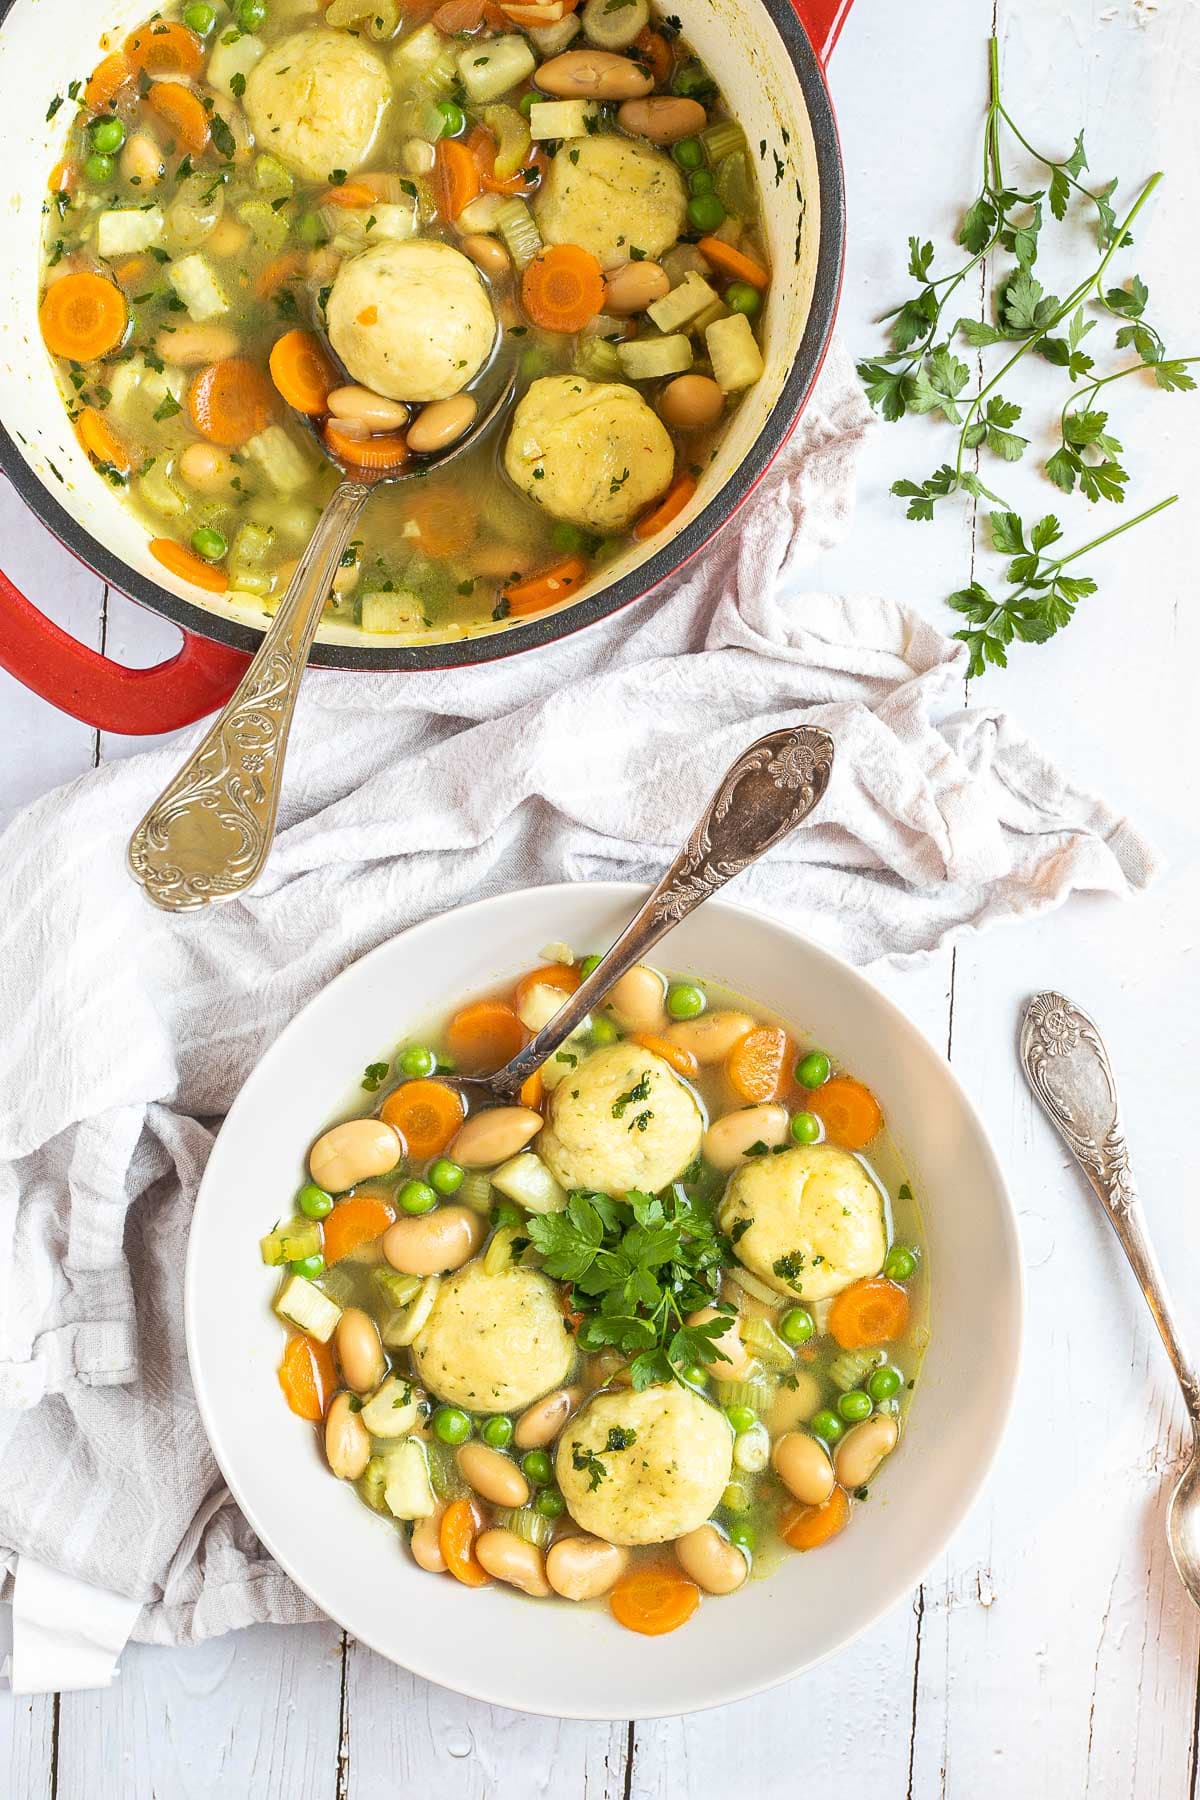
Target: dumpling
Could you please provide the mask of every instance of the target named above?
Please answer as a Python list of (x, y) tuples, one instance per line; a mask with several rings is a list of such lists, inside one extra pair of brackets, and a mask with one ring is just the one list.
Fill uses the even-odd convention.
[(566, 1381), (575, 1361), (575, 1342), (565, 1324), (556, 1288), (541, 1272), (516, 1265), (495, 1274), (485, 1273), (482, 1260), (473, 1260), (442, 1282), (431, 1313), (411, 1348), (420, 1379), (437, 1398), (480, 1414), (520, 1410)]
[(635, 1189), (654, 1193), (678, 1177), (697, 1156), (705, 1121), (698, 1099), (661, 1058), (630, 1042), (591, 1052), (551, 1095), (548, 1120), (538, 1139), (537, 1150), (564, 1188), (587, 1188), (619, 1196)]
[(668, 155), (650, 145), (611, 133), (576, 139), (551, 160), (549, 171), (533, 205), (543, 239), (549, 244), (577, 244), (591, 252), (606, 269), (629, 261), (636, 250), (654, 260), (678, 241), (686, 219), (687, 196), (680, 170)]
[(350, 171), (360, 168), (371, 151), (393, 90), (382, 58), (362, 40), (346, 32), (314, 27), (296, 33), (269, 47), (247, 76), (243, 102), (259, 149), (269, 152), (310, 181), (328, 181), (335, 170)]
[(856, 1280), (879, 1274), (888, 1248), (883, 1196), (862, 1163), (849, 1152), (826, 1143), (754, 1158), (741, 1165), (730, 1178), (718, 1213), (719, 1228), (733, 1239), (735, 1256), (754, 1275), (781, 1294), (811, 1302), (831, 1297)]
[(731, 1475), (733, 1434), (722, 1412), (694, 1391), (676, 1384), (649, 1387), (639, 1393), (630, 1388), (603, 1390), (569, 1421), (556, 1452), (556, 1477), (570, 1514), (583, 1529), (614, 1544), (630, 1546), (671, 1541), (703, 1524), (716, 1509)]
[(670, 485), (674, 470), (674, 451), (670, 437), (655, 413), (633, 388), (619, 383), (592, 383), (579, 375), (544, 377), (533, 382), (517, 406), (505, 450), (505, 470), (514, 483), (552, 516), (604, 533), (624, 531), (640, 513)]
[(454, 247), (436, 240), (385, 241), (342, 263), (325, 309), (331, 345), (355, 380), (377, 393), (395, 399), (422, 402), (449, 398), (468, 384), (491, 354), (497, 327), (487, 291), (475, 266)]

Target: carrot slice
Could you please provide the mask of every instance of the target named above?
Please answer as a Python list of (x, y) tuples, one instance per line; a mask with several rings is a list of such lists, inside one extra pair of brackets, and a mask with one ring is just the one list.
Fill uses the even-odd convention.
[(566, 598), (571, 589), (579, 586), (587, 575), (587, 564), (580, 556), (571, 556), (547, 570), (507, 587), (503, 592), (509, 615), (516, 617), (535, 614)]
[(304, 414), (325, 413), (328, 395), (340, 379), (316, 334), (294, 328), (278, 339), (270, 351), (269, 366), (274, 384), (287, 403)]
[(152, 259), (144, 255), (136, 255), (125, 260), (115, 267), (113, 272), (118, 282), (125, 290), (139, 287), (153, 275), (155, 265)]
[(876, 1277), (857, 1281), (837, 1295), (829, 1310), (828, 1329), (841, 1348), (848, 1349), (882, 1346), (903, 1336), (909, 1322), (910, 1308), (908, 1297), (903, 1287), (883, 1277)]
[(147, 103), (171, 128), (187, 150), (200, 153), (207, 149), (210, 139), (209, 116), (201, 102), (192, 90), (178, 82), (170, 81), (152, 84), (146, 97)]
[(225, 447), (240, 446), (268, 426), (274, 411), (273, 392), (261, 370), (246, 358), (229, 357), (210, 364), (195, 377), (189, 390), (187, 403), (190, 420), (197, 432), (212, 442)]
[(262, 300), (270, 300), (277, 291), (303, 269), (305, 259), (299, 252), (285, 252), (271, 259), (254, 279), (253, 288), (256, 297)]
[(470, 1004), (453, 1016), (447, 1029), (447, 1044), (458, 1065), (468, 1074), (489, 1074), (502, 1067), (524, 1046), (527, 1033), (515, 1011), (504, 1002), (486, 1000)]
[(541, 1070), (537, 1069), (522, 1083), (519, 1093), (519, 1101), (522, 1106), (534, 1111), (540, 1111), (544, 1098), (544, 1082)]
[(332, 418), (327, 420), (323, 428), (323, 435), (328, 448), (339, 459), (366, 471), (386, 471), (398, 468), (404, 463), (408, 454), (406, 439), (402, 433), (396, 432), (357, 437)]
[(330, 1349), (300, 1333), (289, 1337), (278, 1371), (278, 1376), (290, 1409), (300, 1417), (315, 1423), (322, 1419), (329, 1399), (338, 1384)]
[(434, 560), (441, 560), (461, 554), (471, 547), (478, 532), (478, 514), (475, 504), (462, 489), (450, 484), (431, 489), (423, 487), (410, 498), (405, 522), (421, 551)]
[(452, 1501), (447, 1507), (439, 1527), (439, 1546), (448, 1570), (463, 1584), (473, 1588), (486, 1585), (491, 1580), (473, 1552), (475, 1539), (483, 1527), (483, 1514), (477, 1503), (464, 1499)]
[(119, 474), (127, 475), (132, 465), (131, 458), (123, 443), (99, 410), (91, 406), (84, 406), (75, 420), (76, 431), (86, 451), (96, 463), (116, 470)]
[(52, 193), (64, 192), (69, 194), (73, 192), (76, 184), (77, 172), (69, 160), (64, 158), (52, 168), (48, 184), (48, 191)]
[(753, 259), (717, 238), (705, 236), (698, 241), (697, 247), (702, 255), (716, 268), (723, 273), (765, 290), (770, 284), (770, 273)]
[(114, 51), (102, 59), (93, 71), (84, 88), (84, 103), (92, 113), (97, 113), (111, 106), (121, 88), (132, 79), (134, 72), (124, 54), (119, 51)]
[(484, 0), (444, 0), (432, 15), (432, 22), (438, 30), (449, 36), (462, 32), (472, 32), (483, 22)]
[(105, 356), (120, 345), (128, 327), (128, 308), (124, 296), (113, 282), (91, 271), (77, 271), (62, 277), (48, 288), (41, 304), (39, 318), (44, 341), (51, 353), (81, 363), (89, 362)]
[(700, 1604), (700, 1591), (697, 1585), (676, 1570), (664, 1565), (653, 1564), (637, 1566), (617, 1582), (609, 1596), (610, 1610), (619, 1624), (642, 1635), (657, 1636), (674, 1630), (691, 1618)]
[(124, 41), (124, 59), (134, 74), (198, 76), (204, 64), (204, 51), (202, 42), (198, 35), (180, 23), (166, 21), (158, 18), (140, 27)]
[(772, 1102), (778, 1099), (784, 1088), (788, 1071), (794, 1058), (794, 1049), (786, 1033), (779, 1027), (760, 1026), (748, 1033), (733, 1046), (725, 1061), (725, 1073), (732, 1087), (741, 1098), (752, 1103)]
[(173, 539), (167, 538), (150, 539), (148, 547), (152, 555), (166, 568), (194, 585), (215, 593), (227, 592), (230, 581), (225, 571), (210, 564)]
[(639, 59), (653, 75), (656, 87), (664, 87), (668, 81), (674, 66), (674, 57), (667, 39), (662, 34), (645, 27), (634, 40), (633, 47)]
[(781, 1513), (779, 1523), (780, 1534), (791, 1547), (800, 1551), (811, 1550), (827, 1542), (843, 1530), (850, 1518), (851, 1506), (845, 1491), (836, 1485), (830, 1497), (818, 1506), (789, 1503)]
[(681, 1046), (676, 1045), (653, 1033), (647, 1032), (632, 1033), (632, 1041), (664, 1060), (679, 1074), (686, 1078), (696, 1078), (699, 1073), (699, 1063), (695, 1056)]
[(648, 539), (666, 527), (689, 503), (697, 488), (697, 480), (689, 473), (683, 472), (678, 474), (660, 501), (639, 519), (634, 527), (634, 536), (640, 540)]
[(419, 1161), (435, 1156), (445, 1149), (462, 1124), (465, 1115), (462, 1101), (454, 1089), (437, 1080), (417, 1080), (404, 1083), (387, 1097), (381, 1109), (381, 1117), (398, 1131), (404, 1141), (408, 1156)]
[(330, 206), (350, 210), (359, 210), (368, 208), (378, 200), (379, 196), (365, 182), (354, 180), (329, 188), (322, 193), (317, 203), (320, 206)]
[(335, 1263), (366, 1243), (380, 1236), (394, 1222), (395, 1214), (391, 1206), (378, 1198), (361, 1196), (338, 1202), (323, 1222), (324, 1255), (327, 1264)]
[(565, 334), (577, 333), (602, 309), (605, 291), (603, 274), (598, 260), (587, 251), (574, 244), (557, 244), (538, 253), (525, 268), (522, 279), (521, 303), (533, 323), (544, 329)]
[(514, 992), (513, 1005), (518, 1011), (533, 989), (539, 986), (552, 988), (566, 995), (574, 992), (580, 984), (580, 977), (577, 969), (570, 965), (558, 963), (540, 967), (524, 975), (518, 982)]
[(483, 191), (504, 196), (520, 196), (534, 191), (540, 184), (549, 165), (549, 159), (540, 145), (533, 145), (521, 167), (508, 177), (498, 179), (494, 172), (497, 149), (496, 141), (492, 134), (478, 126), (467, 139), (467, 146), (476, 162)]
[(848, 1076), (836, 1076), (808, 1095), (807, 1106), (823, 1121), (826, 1136), (831, 1142), (849, 1150), (863, 1149), (883, 1127), (883, 1114), (873, 1094), (864, 1084)]
[(478, 196), (481, 190), (481, 180), (478, 165), (465, 143), (454, 139), (440, 139), (436, 147), (436, 170), (439, 210), (445, 220), (453, 222), (469, 202)]

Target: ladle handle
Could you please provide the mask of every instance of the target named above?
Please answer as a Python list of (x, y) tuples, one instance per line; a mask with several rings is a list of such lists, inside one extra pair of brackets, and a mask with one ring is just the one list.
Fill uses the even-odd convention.
[(594, 1006), (601, 1004), (611, 987), (652, 948), (666, 932), (791, 832), (810, 814), (826, 792), (833, 762), (834, 742), (823, 729), (808, 726), (778, 730), (757, 740), (729, 767), (682, 849), (636, 915), (589, 976), (529, 1044), (488, 1084), (494, 1089), (515, 1096), (523, 1082), (555, 1052)]
[(197, 910), (241, 895), (261, 873), (273, 840), (286, 747), (297, 695), (309, 651), (348, 538), (371, 490), (367, 484), (345, 480), (335, 490), (295, 571), (277, 613), (243, 679), (193, 754), (144, 816), (132, 836), (128, 852), (129, 871), (157, 907), (174, 912)]

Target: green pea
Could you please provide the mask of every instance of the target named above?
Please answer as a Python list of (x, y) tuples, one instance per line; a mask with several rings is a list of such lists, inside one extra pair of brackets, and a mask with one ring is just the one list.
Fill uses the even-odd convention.
[(597, 953), (591, 953), (583, 958), (579, 965), (579, 973), (582, 981), (590, 976), (599, 965), (603, 957)]
[(551, 542), (554, 548), (563, 554), (577, 554), (583, 550), (586, 542), (586, 537), (581, 528), (568, 521), (557, 521), (551, 531)]
[(451, 100), (442, 100), (437, 103), (436, 109), (442, 121), (439, 133), (439, 137), (453, 137), (462, 132), (465, 126), (465, 116), (461, 107)]
[(866, 1419), (873, 1410), (873, 1404), (869, 1393), (860, 1389), (854, 1389), (842, 1395), (838, 1402), (838, 1411), (843, 1419), (852, 1423)]
[(309, 1219), (320, 1220), (327, 1216), (332, 1209), (334, 1203), (331, 1195), (314, 1183), (307, 1183), (299, 1191), (297, 1202), (300, 1212)]
[(214, 25), (216, 17), (215, 9), (210, 5), (201, 3), (187, 5), (182, 14), (183, 22), (192, 30), (202, 37), (207, 35)]
[(819, 1139), (821, 1131), (820, 1121), (809, 1111), (800, 1111), (793, 1115), (790, 1122), (790, 1134), (795, 1142), (802, 1145), (812, 1144)]
[(619, 1035), (616, 1025), (609, 1019), (602, 1017), (593, 1020), (590, 1035), (590, 1041), (593, 1047), (604, 1047), (609, 1046), (617, 1042)]
[(708, 1373), (701, 1365), (691, 1365), (681, 1371), (684, 1381), (692, 1387), (705, 1387), (709, 1379)]
[(298, 222), (297, 231), (301, 241), (312, 248), (322, 245), (328, 240), (323, 221), (318, 214), (307, 212), (302, 214)]
[(902, 1383), (902, 1377), (899, 1371), (888, 1365), (873, 1371), (867, 1380), (867, 1391), (871, 1399), (877, 1403), (887, 1400), (897, 1393)]
[(715, 193), (703, 193), (695, 196), (689, 200), (687, 207), (687, 218), (692, 228), (700, 232), (709, 233), (717, 230), (725, 220), (726, 214), (724, 206)]
[(914, 1249), (903, 1245), (894, 1245), (888, 1253), (884, 1266), (884, 1274), (893, 1281), (902, 1282), (912, 1278), (917, 1266), (917, 1254)]
[(726, 288), (722, 297), (733, 312), (744, 314), (749, 317), (757, 316), (761, 308), (761, 294), (751, 283), (735, 281)]
[(448, 1158), (439, 1156), (428, 1171), (428, 1180), (430, 1185), (438, 1194), (446, 1196), (456, 1193), (464, 1181), (466, 1172), (464, 1168)]
[(488, 1419), (481, 1429), (480, 1436), (485, 1444), (495, 1449), (501, 1450), (507, 1447), (511, 1441), (514, 1433), (514, 1425), (512, 1419), (505, 1415), (497, 1415)]
[(440, 1441), (451, 1446), (460, 1445), (468, 1440), (472, 1433), (472, 1421), (467, 1413), (456, 1407), (442, 1405), (435, 1410), (432, 1420), (434, 1432)]
[(686, 138), (675, 144), (672, 155), (679, 167), (689, 171), (701, 168), (705, 162), (705, 153), (703, 145), (698, 138)]
[(501, 1229), (520, 1226), (524, 1221), (524, 1215), (516, 1204), (508, 1200), (502, 1200), (491, 1209), (490, 1220), (494, 1228)]
[(580, 1325), (576, 1334), (576, 1342), (582, 1350), (590, 1352), (600, 1350), (607, 1341), (605, 1329), (599, 1320), (592, 1318), (585, 1318)]
[(728, 1541), (748, 1554), (752, 1556), (756, 1546), (756, 1532), (750, 1523), (742, 1521), (736, 1521), (727, 1528)]
[(529, 1481), (536, 1486), (543, 1487), (549, 1484), (553, 1477), (553, 1469), (550, 1455), (545, 1450), (531, 1450), (521, 1459), (521, 1469)]
[(688, 1020), (698, 1017), (707, 1009), (707, 997), (697, 985), (686, 983), (680, 983), (669, 986), (666, 1003), (668, 1013), (675, 1020)]
[(798, 1062), (794, 1071), (797, 1082), (804, 1087), (811, 1090), (820, 1087), (828, 1080), (831, 1070), (830, 1058), (822, 1051), (814, 1051), (809, 1053)]
[(556, 1489), (548, 1487), (539, 1492), (534, 1500), (534, 1509), (540, 1516), (551, 1519), (560, 1517), (565, 1509), (565, 1502), (560, 1492)]
[(241, 31), (245, 33), (253, 32), (263, 25), (267, 17), (268, 8), (264, 0), (238, 0), (235, 15), (236, 21)]
[(750, 1429), (757, 1421), (757, 1416), (752, 1408), (742, 1405), (734, 1405), (725, 1407), (725, 1413), (728, 1420), (735, 1433), (740, 1434)]
[(225, 537), (213, 527), (199, 527), (191, 536), (191, 546), (197, 554), (209, 561), (218, 561), (226, 555), (228, 547)]
[(785, 1312), (780, 1321), (779, 1329), (781, 1335), (788, 1344), (798, 1345), (806, 1342), (814, 1335), (815, 1327), (812, 1316), (805, 1308), (795, 1307)]
[(531, 90), (521, 96), (517, 108), (526, 119), (530, 117), (532, 106), (545, 101), (546, 96), (537, 90)]
[(292, 1261), (289, 1265), (291, 1273), (313, 1281), (325, 1271), (325, 1259), (321, 1254), (315, 1253), (309, 1256)]
[(113, 178), (115, 167), (114, 158), (108, 154), (92, 153), (86, 159), (84, 165), (84, 175), (87, 180), (96, 185), (103, 185)]
[(689, 192), (694, 195), (714, 192), (714, 177), (708, 169), (701, 168), (690, 172), (688, 179)]
[(405, 1182), (397, 1194), (397, 1202), (402, 1211), (411, 1215), (419, 1215), (427, 1213), (436, 1207), (438, 1197), (433, 1187), (421, 1180), (412, 1179)]
[(809, 1421), (809, 1428), (812, 1433), (831, 1444), (837, 1442), (844, 1433), (844, 1425), (838, 1414), (829, 1409), (819, 1409)]
[(418, 1044), (406, 1047), (397, 1058), (397, 1064), (400, 1072), (407, 1077), (418, 1079), (430, 1077), (437, 1068), (437, 1058), (433, 1050), (425, 1045)]
[(114, 153), (120, 149), (125, 140), (126, 130), (122, 120), (114, 117), (95, 119), (90, 128), (90, 134), (93, 147), (95, 151), (108, 154)]

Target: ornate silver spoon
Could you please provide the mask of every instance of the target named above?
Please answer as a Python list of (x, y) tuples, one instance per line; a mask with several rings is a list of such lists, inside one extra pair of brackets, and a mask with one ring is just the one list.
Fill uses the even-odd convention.
[(1200, 1384), (1171, 1309), (1162, 1273), (1154, 1254), (1132, 1174), (1113, 1072), (1107, 1050), (1092, 1019), (1069, 999), (1055, 991), (1036, 994), (1027, 1007), (1020, 1035), (1020, 1059), (1030, 1086), (1093, 1187), (1124, 1250), (1156, 1324), (1182, 1392), (1192, 1432), (1191, 1456), (1173, 1492), (1167, 1513), (1168, 1544), (1179, 1576), (1194, 1602), (1200, 1606)]
[(828, 787), (834, 755), (833, 741), (823, 729), (807, 726), (777, 730), (757, 740), (727, 769), (682, 849), (636, 914), (591, 973), (520, 1053), (493, 1075), (484, 1078), (438, 1077), (461, 1093), (472, 1109), (513, 1101), (525, 1080), (553, 1055), (593, 1008), (601, 1004), (612, 987), (672, 928), (798, 826), (813, 811)]

